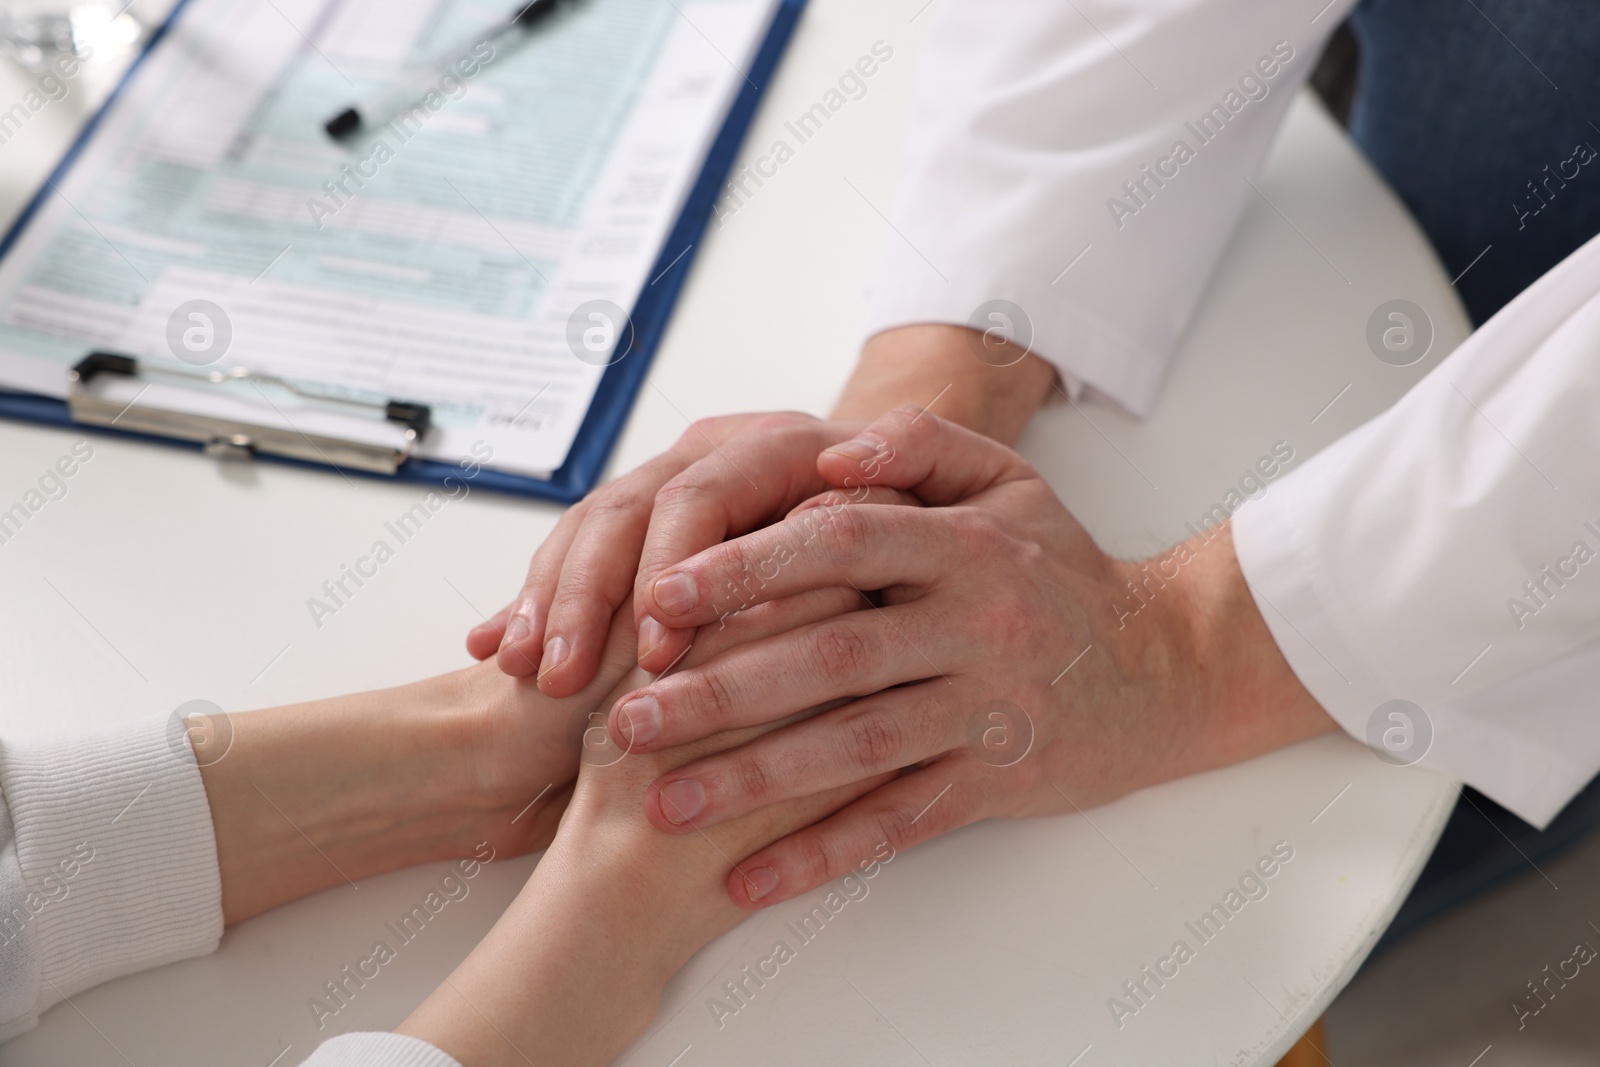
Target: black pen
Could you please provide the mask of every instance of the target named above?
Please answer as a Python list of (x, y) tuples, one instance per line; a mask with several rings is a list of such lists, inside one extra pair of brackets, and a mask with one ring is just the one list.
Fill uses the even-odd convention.
[(431, 90), (436, 90), (439, 79), (446, 74), (455, 75), (457, 64), (476, 64), (485, 59), (484, 49), (488, 46), (488, 55), (493, 56), (492, 44), (509, 33), (526, 31), (559, 6), (562, 0), (531, 0), (506, 18), (463, 41), (454, 48), (442, 52), (433, 60), (413, 66), (408, 76), (365, 101), (347, 107), (326, 121), (323, 128), (334, 139), (343, 138), (365, 127), (381, 125), (403, 107), (414, 102)]

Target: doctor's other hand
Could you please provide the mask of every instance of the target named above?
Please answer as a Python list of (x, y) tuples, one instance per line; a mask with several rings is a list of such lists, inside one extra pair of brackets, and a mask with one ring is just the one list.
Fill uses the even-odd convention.
[(674, 629), (714, 623), (754, 605), (833, 585), (875, 593), (880, 604), (749, 643), (627, 693), (613, 706), (608, 724), (613, 737), (637, 751), (657, 750), (849, 697), (833, 710), (676, 769), (656, 779), (644, 800), (647, 818), (665, 833), (688, 833), (770, 804), (899, 770), (901, 774), (830, 817), (742, 860), (728, 895), (744, 907), (771, 904), (810, 890), (869, 860), (881, 843), (898, 850), (983, 818), (1047, 815), (1091, 808), (1139, 788), (1245, 759), (1336, 728), (1284, 661), (1243, 579), (1226, 524), (1147, 561), (1121, 561), (1103, 553), (1035, 471), (1013, 450), (914, 408), (899, 408), (822, 454), (817, 467), (827, 482), (841, 484), (875, 456), (868, 483), (915, 494), (926, 508), (867, 503), (809, 509), (669, 567), (644, 590), (643, 610)]
[[(704, 419), (693, 424), (670, 450), (596, 490), (566, 512), (533, 557), (522, 590), (512, 603), (468, 634), (467, 649), (477, 660), (495, 656), (502, 671), (516, 677), (536, 676), (540, 690), (555, 698), (575, 694), (591, 683), (600, 664), (613, 612), (663, 569), (723, 540), (781, 518), (793, 507), (827, 488), (817, 471), (816, 456), (822, 450), (851, 436), (863, 422), (831, 423), (797, 412), (769, 412)], [(668, 630), (637, 611), (639, 663), (651, 671), (665, 670), (688, 649), (693, 630)]]
[[(515, 677), (536, 676), (541, 690), (554, 698), (575, 694), (593, 678), (611, 612), (667, 568), (725, 539), (781, 519), (792, 507), (828, 488), (819, 478), (816, 453), (847, 438), (866, 423), (899, 403), (914, 402), (998, 440), (1013, 441), (1051, 388), (1055, 373), (1045, 361), (992, 335), (957, 326), (927, 323), (886, 330), (869, 339), (829, 422), (794, 412), (739, 414), (696, 421), (667, 452), (597, 490), (568, 510), (533, 558), (521, 593), (504, 609), (469, 633), (466, 646), (476, 659), (495, 657), (502, 670)], [(655, 673), (669, 668), (688, 648), (688, 632), (659, 626), (644, 614), (635, 595), (639, 663)], [(860, 481), (847, 470), (838, 473), (846, 489)]]

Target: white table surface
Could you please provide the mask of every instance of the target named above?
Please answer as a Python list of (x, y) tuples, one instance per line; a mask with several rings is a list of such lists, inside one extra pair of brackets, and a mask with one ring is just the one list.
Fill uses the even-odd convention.
[[(900, 856), (720, 1032), (705, 999), (769, 950), (782, 925), (821, 900), (819, 892), (757, 916), (700, 953), (669, 990), (661, 1019), (625, 1060), (646, 1067), (709, 1064), (1270, 1064), (1326, 1006), (1372, 947), (1427, 855), (1454, 801), (1455, 783), (1427, 772), (1392, 768), (1346, 737), (1334, 735), (1231, 769), (1151, 789), (1084, 816), (976, 826)], [(452, 503), (319, 630), (304, 601), (421, 495), (420, 489), (273, 466), (221, 467), (192, 453), (92, 436), (95, 458), (0, 553), (0, 734), (64, 731), (160, 712), (199, 696), (236, 710), (392, 683), (464, 664), (463, 633), (516, 589), (527, 557), (558, 516), (557, 507), (480, 494)], [(1468, 332), (1454, 295), (1416, 230), (1334, 125), (1305, 99), (1297, 103), (1239, 233), (1191, 331), (1158, 413), (1142, 426), (1102, 408), (1053, 406), (1036, 417), (1021, 446), (1107, 548), (1131, 555), (1165, 547), (1280, 439), (1302, 459), (1388, 405)], [(621, 472), (668, 445), (693, 417), (783, 406), (823, 413), (843, 381), (858, 342), (859, 309), (896, 181), (900, 137), (920, 36), (931, 20), (919, 0), (814, 0), (746, 145), (753, 159), (879, 38), (896, 49), (862, 100), (854, 101), (707, 241), (611, 467)], [(483, 934), (536, 861), (495, 863), (471, 892), (320, 1033), (306, 1001), (424, 892), (439, 870), (421, 867), (326, 892), (229, 929), (218, 954), (108, 983), (50, 1011), (37, 1029), (0, 1049), (3, 1065), (291, 1065), (335, 1031), (393, 1026)], [(1119, 1031), (1106, 1002), (1181, 937), (1277, 840), (1296, 850), (1269, 888)], [(60, 149), (89, 93), (42, 111), (0, 154), (0, 214), (14, 213)], [(1427, 360), (1402, 370), (1378, 362), (1363, 342), (1368, 314), (1396, 296), (1424, 306), (1439, 335)], [(16, 499), (82, 434), (0, 423), (0, 503)], [(28, 80), (0, 72), (0, 104), (19, 97)]]

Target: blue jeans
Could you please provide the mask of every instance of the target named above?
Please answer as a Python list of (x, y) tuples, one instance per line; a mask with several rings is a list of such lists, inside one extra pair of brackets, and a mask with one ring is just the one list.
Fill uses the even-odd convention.
[(1590, 0), (1363, 0), (1350, 21), (1360, 47), (1359, 79), (1350, 117), (1350, 133), (1423, 227), (1458, 289), (1475, 323), (1481, 323), (1600, 229), (1600, 5)]
[[(1475, 322), (1479, 324), (1600, 230), (1600, 4), (1589, 0), (1364, 0), (1350, 20), (1361, 52), (1349, 132), (1424, 228)], [(1429, 863), (1378, 948), (1384, 948), (1462, 900), (1573, 842), (1600, 823), (1600, 784), (1592, 783), (1541, 833), (1474, 790), (1465, 790)]]

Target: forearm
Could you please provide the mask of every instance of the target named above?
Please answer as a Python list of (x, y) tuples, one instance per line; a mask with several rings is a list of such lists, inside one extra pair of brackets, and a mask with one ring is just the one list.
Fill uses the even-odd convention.
[(834, 419), (872, 420), (901, 403), (928, 407), (935, 414), (1006, 444), (1014, 443), (1031, 416), (1052, 391), (1056, 370), (1043, 360), (1007, 343), (995, 343), (976, 331), (957, 325), (927, 323), (887, 330), (873, 336), (864, 344), (860, 359), (833, 412)]
[[(603, 728), (591, 731), (570, 805), (563, 814), (558, 834), (518, 898), (463, 963), (397, 1030), (445, 1051), (467, 1067), (596, 1067), (613, 1062), (651, 1022), (666, 982), (702, 945), (738, 923), (745, 915), (729, 898), (727, 883), (737, 858), (830, 814), (889, 776), (763, 806), (759, 811), (687, 834), (661, 833), (646, 816), (651, 782), (700, 755), (741, 745), (776, 725), (758, 727), (724, 731), (702, 741), (658, 751), (624, 748)], [(692, 666), (731, 648), (829, 618), (855, 602), (856, 592), (841, 588), (798, 596), (740, 613), (723, 627), (705, 627), (685, 662)], [(605, 708), (650, 682), (652, 674), (636, 668), (599, 706)]]
[[(519, 895), (466, 960), (396, 1029), (432, 1043), (469, 1067), (520, 1067), (529, 1061), (545, 1067), (609, 1064), (654, 1017), (661, 988), (694, 949), (719, 930), (710, 917), (720, 917), (725, 925), (737, 917), (716, 874), (684, 863), (671, 840), (651, 829), (639, 810), (640, 781), (626, 803), (606, 805), (593, 788), (579, 794), (562, 817), (561, 832)], [(625, 758), (610, 740), (596, 734), (587, 744), (596, 775), (631, 780), (630, 769), (611, 763)], [(637, 669), (601, 706), (648, 680), (650, 676)]]
[[(407, 685), (231, 716), (231, 732), (195, 744), (215, 828), (225, 922), (235, 922), (312, 892), (404, 866), (467, 854), (488, 835), (492, 816), (512, 800), (493, 788), (478, 788), (470, 727), (480, 709), (519, 683), (480, 666)], [(521, 833), (548, 836), (553, 816), (548, 807), (525, 818)], [(501, 847), (507, 826), (493, 831)]]
[[(527, 885), (471, 955), (396, 1029), (440, 1048), (468, 1067), (575, 1067), (611, 1063), (652, 1020), (665, 982), (699, 942), (677, 925), (686, 905), (667, 871), (643, 871), (627, 857), (649, 846), (646, 827), (637, 837), (607, 841), (582, 831), (583, 849), (565, 848), (559, 839), (542, 860)], [(728, 907), (719, 881), (697, 888), (715, 906)]]

